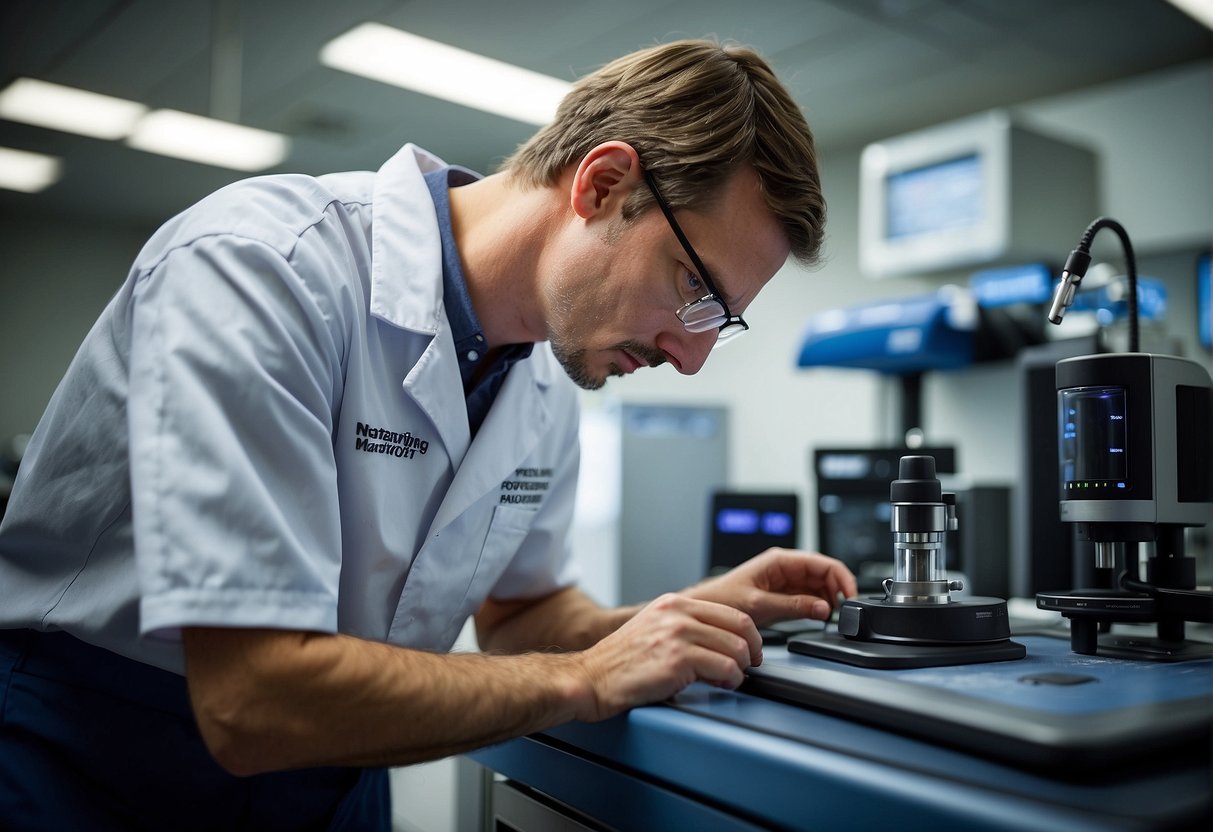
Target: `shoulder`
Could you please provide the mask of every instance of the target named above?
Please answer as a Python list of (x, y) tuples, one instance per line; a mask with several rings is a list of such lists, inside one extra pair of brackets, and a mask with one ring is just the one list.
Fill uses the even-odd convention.
[(334, 221), (349, 228), (343, 221), (352, 215), (365, 214), (365, 220), (354, 225), (369, 225), (374, 173), (355, 172), (317, 177), (289, 174), (250, 178), (233, 183), (211, 194), (170, 220), (154, 234), (139, 256), (137, 267), (152, 268), (172, 251), (204, 241), (217, 242), (225, 239), (258, 243), (289, 259), (305, 233), (318, 225)]

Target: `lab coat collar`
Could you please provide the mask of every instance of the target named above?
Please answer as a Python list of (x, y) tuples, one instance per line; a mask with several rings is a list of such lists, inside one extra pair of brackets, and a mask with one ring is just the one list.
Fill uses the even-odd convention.
[[(382, 166), (376, 177), (374, 190), (370, 311), (375, 316), (395, 326), (429, 337), (431, 341), (403, 381), (403, 388), (426, 413), (441, 436), (453, 463), (458, 469), (471, 443), (467, 421), (448, 417), (466, 407), (443, 299), (441, 235), (433, 202), (423, 174), (445, 166), (441, 159), (409, 143)], [(546, 423), (546, 406), (541, 403), (512, 402), (531, 383), (543, 392), (552, 384), (552, 361), (545, 351), (536, 349), (529, 359), (515, 364), (492, 410), (507, 409), (531, 425)], [(493, 428), (487, 422), (482, 431), (492, 434)], [(523, 445), (530, 445), (536, 440), (528, 435)]]
[(424, 173), (446, 166), (440, 158), (412, 144), (406, 144), (380, 168), (375, 179), (372, 230), (371, 313), (399, 327), (432, 336), (437, 333), (443, 312), (442, 282), (433, 277), (441, 274), (442, 264), (441, 238), (434, 206), (424, 179)]
[[(448, 166), (439, 157), (411, 143), (405, 145), (381, 167), (375, 180), (372, 237), (372, 267), (370, 311), (376, 316), (397, 326), (416, 332), (433, 336), (439, 331), (445, 318), (441, 280), (434, 277), (442, 271), (441, 238), (435, 209), (424, 179), (425, 173)], [(535, 353), (526, 363), (532, 367), (535, 382), (544, 389), (552, 383), (554, 362), (547, 360), (537, 361)]]

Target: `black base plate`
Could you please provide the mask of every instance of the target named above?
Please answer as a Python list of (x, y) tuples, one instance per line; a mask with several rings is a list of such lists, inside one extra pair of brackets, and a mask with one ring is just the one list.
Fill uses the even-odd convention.
[(1037, 592), (1036, 604), (1039, 609), (1058, 612), (1066, 616), (1079, 616), (1110, 621), (1133, 622), (1147, 622), (1156, 620), (1157, 613), (1155, 601), (1147, 595), (1110, 589), (1077, 589), (1068, 591)]
[(1145, 636), (1136, 636), (1108, 633), (1099, 635), (1096, 655), (1106, 657), (1165, 662), (1181, 662), (1213, 656), (1213, 644), (1189, 640), (1178, 642)]
[[(1184, 624), (1181, 620), (1172, 638), (1120, 634), (1105, 632), (1114, 623), (1146, 624), (1164, 619), (1154, 598), (1141, 593), (1104, 589), (1076, 589), (1071, 591), (1041, 592), (1036, 595), (1037, 608), (1059, 612), (1070, 621), (1072, 650), (1078, 654), (1138, 660), (1165, 662), (1180, 662), (1213, 656), (1213, 644), (1182, 639)], [(1158, 627), (1159, 634), (1165, 632), (1161, 622)]]
[(961, 665), (1022, 659), (1027, 654), (1024, 645), (1008, 640), (990, 643), (943, 645), (895, 644), (847, 639), (832, 630), (819, 633), (809, 633), (789, 638), (787, 648), (791, 652), (833, 660), (860, 667), (880, 669), (898, 669)]

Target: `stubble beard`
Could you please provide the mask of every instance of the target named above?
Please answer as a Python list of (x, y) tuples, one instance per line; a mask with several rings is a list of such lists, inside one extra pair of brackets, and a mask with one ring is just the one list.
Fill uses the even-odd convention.
[[(573, 382), (583, 389), (591, 391), (601, 389), (609, 377), (625, 375), (623, 368), (613, 362), (609, 364), (606, 374), (598, 377), (590, 372), (587, 363), (588, 350), (583, 347), (573, 348), (561, 338), (553, 334), (549, 340), (553, 354)], [(635, 341), (626, 341), (614, 346), (613, 349), (623, 350), (637, 357), (652, 367), (665, 363), (665, 357), (660, 351)]]
[[(601, 389), (605, 384), (608, 377), (625, 375), (623, 368), (613, 362), (609, 364), (605, 375), (597, 376), (591, 373), (587, 365), (588, 349), (572, 343), (572, 338), (557, 330), (562, 329), (560, 322), (572, 320), (575, 314), (571, 299), (565, 298), (557, 307), (557, 324), (549, 324), (548, 338), (553, 354), (573, 382), (583, 389), (591, 391)], [(615, 345), (613, 349), (625, 350), (651, 366), (657, 366), (665, 362), (665, 356), (661, 351), (635, 341), (626, 341)], [(619, 217), (614, 217), (603, 232), (603, 241), (609, 246), (617, 245), (628, 222)]]
[(553, 353), (571, 380), (583, 389), (592, 391), (600, 389), (605, 385), (606, 377), (597, 377), (590, 374), (585, 361), (587, 352), (585, 349), (565, 350), (553, 340), (551, 344)]

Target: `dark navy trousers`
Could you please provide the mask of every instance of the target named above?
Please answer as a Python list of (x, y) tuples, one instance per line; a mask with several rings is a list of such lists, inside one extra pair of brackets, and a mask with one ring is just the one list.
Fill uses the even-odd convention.
[(9, 830), (369, 830), (387, 832), (391, 826), (387, 771), (380, 769), (324, 768), (236, 777), (221, 769), (205, 748), (190, 707), (184, 678), (87, 644), (64, 633), (43, 633), (27, 630), (0, 630), (0, 829)]

